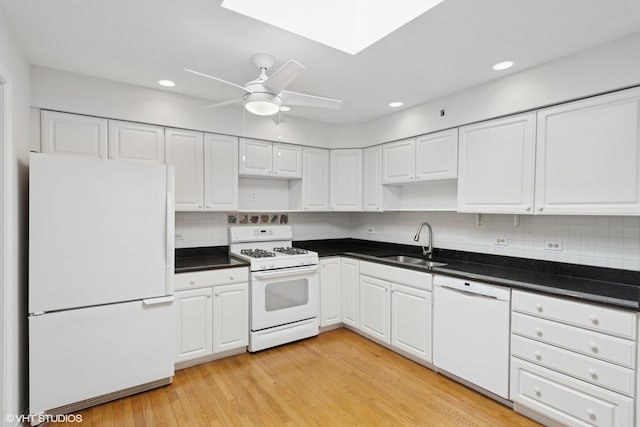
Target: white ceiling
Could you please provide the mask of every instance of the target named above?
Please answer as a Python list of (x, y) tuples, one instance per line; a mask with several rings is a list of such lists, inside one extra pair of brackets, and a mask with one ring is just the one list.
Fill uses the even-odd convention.
[[(238, 93), (222, 84), (185, 73), (182, 68), (192, 68), (242, 85), (258, 75), (249, 60), (254, 53), (265, 52), (276, 57), (276, 68), (291, 58), (306, 66), (306, 71), (287, 89), (344, 100), (342, 110), (326, 110), (298, 107), (287, 114), (330, 123), (352, 123), (370, 120), (392, 112), (386, 104), (397, 99), (404, 102), (404, 108), (418, 104), (635, 33), (640, 32), (640, 0), (448, 0), (354, 56), (223, 9), (218, 0), (0, 0), (0, 4), (33, 64), (160, 89), (156, 80), (169, 79), (177, 83), (176, 88), (162, 89), (217, 101), (233, 99)], [(500, 73), (491, 70), (490, 64), (506, 58), (516, 59), (516, 67)], [(326, 22), (327, 31), (331, 31), (332, 23)]]

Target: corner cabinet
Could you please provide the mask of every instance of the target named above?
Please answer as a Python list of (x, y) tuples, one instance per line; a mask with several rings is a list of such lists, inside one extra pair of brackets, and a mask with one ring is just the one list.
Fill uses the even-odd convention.
[(359, 266), (360, 262), (358, 260), (349, 258), (342, 258), (341, 263), (341, 276), (342, 296), (341, 300), (342, 318), (342, 322), (347, 325), (357, 329), (359, 326)]
[(101, 118), (43, 110), (41, 114), (41, 129), (42, 145), (41, 149), (43, 153), (54, 153), (107, 159), (108, 155), (108, 120)]
[(382, 211), (383, 207), (382, 163), (382, 146), (374, 146), (363, 150), (363, 210), (368, 211)]
[(362, 211), (362, 197), (363, 187), (362, 183), (363, 175), (363, 153), (362, 149), (339, 149), (330, 151), (330, 209), (336, 211)]
[(341, 294), (342, 290), (341, 281), (341, 257), (333, 257), (331, 258), (324, 258), (320, 260), (320, 326), (324, 327), (342, 323), (341, 306)]
[(533, 203), (535, 149), (535, 113), (527, 113), (479, 123), (459, 128), (459, 133), (458, 212), (487, 213), (500, 213), (521, 214), (532, 213)]
[(557, 214), (630, 215), (640, 214), (640, 88), (627, 90), (540, 110), (537, 117), (537, 136), (536, 187), (535, 195), (536, 213)]

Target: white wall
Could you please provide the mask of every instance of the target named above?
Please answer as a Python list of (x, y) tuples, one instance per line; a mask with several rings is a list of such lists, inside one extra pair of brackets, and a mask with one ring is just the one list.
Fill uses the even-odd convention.
[[(176, 212), (176, 234), (181, 234), (182, 239), (176, 240), (176, 248), (228, 245), (228, 234), (227, 213), (220, 213)], [(327, 213), (288, 213), (289, 223), (292, 226), (295, 240), (304, 240), (346, 238), (350, 236), (350, 213)]]
[[(351, 238), (415, 245), (413, 238), (420, 223), (427, 220), (434, 229), (434, 247), (545, 260), (632, 270), (640, 270), (640, 217), (572, 216), (520, 216), (520, 226), (514, 227), (514, 215), (482, 215), (482, 226), (477, 226), (477, 215), (446, 212), (387, 212), (383, 213), (354, 213), (351, 217)], [(563, 251), (549, 251), (544, 249), (547, 241), (559, 241), (563, 243)], [(495, 246), (495, 238), (508, 238), (509, 246)], [(426, 245), (428, 233), (425, 227), (420, 241)], [(368, 227), (374, 227), (375, 234), (367, 234)]]
[(4, 241), (5, 271), (1, 278), (3, 294), (2, 341), (2, 382), (1, 411), (3, 417), (1, 423), (6, 421), (5, 414), (20, 414), (26, 409), (27, 387), (27, 349), (26, 342), (27, 336), (26, 313), (27, 266), (28, 168), (30, 84), (30, 66), (1, 9), (0, 11), (0, 79), (6, 83), (8, 106), (8, 119), (6, 125), (6, 144), (3, 144), (4, 162), (1, 167), (5, 184), (2, 190), (4, 205)]
[(212, 101), (172, 93), (168, 91), (152, 89), (54, 69), (35, 66), (32, 69), (32, 103), (33, 107), (132, 121), (217, 133), (324, 147), (328, 145), (328, 134), (330, 127), (324, 124), (288, 116), (285, 123), (277, 125), (269, 118), (246, 114), (243, 108), (237, 106), (214, 109), (201, 109)]
[[(640, 33), (585, 51), (478, 86), (383, 117), (359, 125), (356, 132), (353, 125), (334, 126), (330, 140), (330, 147), (363, 147), (445, 129), (522, 111), (529, 110), (578, 98), (640, 84)], [(447, 114), (445, 119), (440, 119), (439, 111), (445, 105)]]

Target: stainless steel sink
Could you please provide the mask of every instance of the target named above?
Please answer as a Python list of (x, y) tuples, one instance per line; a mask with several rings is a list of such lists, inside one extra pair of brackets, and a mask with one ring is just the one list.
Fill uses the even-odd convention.
[(381, 257), (381, 258), (405, 264), (408, 264), (420, 266), (427, 268), (431, 268), (440, 266), (444, 266), (447, 264), (445, 263), (438, 262), (420, 258), (402, 255), (392, 255), (390, 256)]

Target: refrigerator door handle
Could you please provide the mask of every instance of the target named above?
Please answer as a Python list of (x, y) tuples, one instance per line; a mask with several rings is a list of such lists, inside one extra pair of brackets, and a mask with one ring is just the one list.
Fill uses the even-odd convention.
[(154, 298), (144, 299), (142, 300), (143, 304), (148, 306), (169, 303), (173, 302), (176, 298), (172, 295), (168, 295), (170, 296), (166, 296)]
[(173, 289), (174, 264), (175, 254), (175, 219), (173, 193), (171, 192), (167, 192), (167, 199), (166, 230), (166, 292), (168, 294), (173, 294)]

